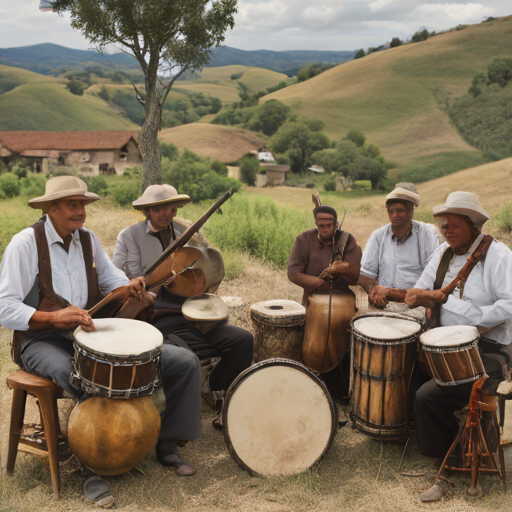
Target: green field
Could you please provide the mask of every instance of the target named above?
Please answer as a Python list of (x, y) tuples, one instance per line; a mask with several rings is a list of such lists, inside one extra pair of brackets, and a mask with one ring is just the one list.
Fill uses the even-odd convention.
[(84, 130), (132, 130), (139, 129), (136, 125), (111, 108), (102, 100), (87, 94), (76, 96), (72, 94), (56, 79), (19, 69), (0, 65), (0, 81), (14, 80), (20, 83), (17, 87), (0, 95), (0, 131), (61, 131)]
[(452, 152), (467, 153), (467, 157), (475, 156), (475, 165), (481, 162), (481, 154), (463, 140), (440, 107), (438, 100), (452, 100), (466, 91), (476, 73), (483, 70), (494, 57), (512, 55), (512, 17), (495, 20), (433, 37), (424, 42), (406, 45), (370, 55), (338, 66), (308, 81), (294, 85), (264, 97), (263, 101), (274, 98), (289, 104), (300, 99), (303, 115), (321, 118), (326, 124), (326, 134), (337, 140), (352, 129), (361, 130), (371, 142), (380, 146), (386, 159), (395, 161), (403, 168), (415, 163), (418, 157)]

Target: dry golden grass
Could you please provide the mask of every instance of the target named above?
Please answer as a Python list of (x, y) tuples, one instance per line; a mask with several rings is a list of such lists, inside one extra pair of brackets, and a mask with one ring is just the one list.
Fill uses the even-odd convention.
[(204, 123), (192, 123), (176, 127), (165, 129), (160, 132), (160, 139), (164, 142), (169, 143), (173, 143), (181, 149), (186, 148), (204, 157), (208, 156), (226, 163), (233, 162), (237, 160), (245, 154), (253, 150), (257, 150), (264, 146), (266, 141), (261, 137), (248, 130), (230, 126), (216, 125)]
[(264, 101), (273, 98), (289, 103), (300, 99), (304, 115), (317, 117), (325, 121), (327, 134), (336, 140), (352, 129), (362, 130), (370, 141), (380, 146), (386, 158), (396, 161), (402, 165), (413, 164), (416, 157), (454, 151), (474, 151), (473, 147), (464, 142), (439, 106), (435, 98), (436, 92), (450, 99), (466, 91), (476, 73), (483, 70), (492, 59), (499, 56), (508, 56), (512, 50), (512, 41), (510, 37), (512, 18), (508, 17), (433, 37), (424, 42), (406, 45), (370, 55), (335, 67), (308, 81), (283, 89), (265, 97)]

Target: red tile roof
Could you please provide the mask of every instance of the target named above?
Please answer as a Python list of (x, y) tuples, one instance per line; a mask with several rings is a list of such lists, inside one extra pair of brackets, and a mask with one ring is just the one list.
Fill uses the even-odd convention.
[(105, 150), (120, 149), (132, 139), (137, 143), (137, 132), (129, 131), (91, 131), (57, 132), (15, 131), (9, 132), (0, 132), (0, 146), (3, 146), (14, 152), (20, 153), (26, 150), (57, 150), (74, 151)]

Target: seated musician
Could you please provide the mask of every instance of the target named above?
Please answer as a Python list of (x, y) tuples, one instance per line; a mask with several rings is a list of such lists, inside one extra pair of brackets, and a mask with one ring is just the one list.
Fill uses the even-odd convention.
[(386, 198), (386, 208), (390, 223), (372, 233), (365, 248), (361, 264), (361, 275), (358, 283), (370, 293), (369, 301), (379, 307), (384, 307), (388, 301), (401, 301), (404, 297), (405, 290), (414, 286), (427, 264), (432, 254), (439, 245), (436, 231), (434, 226), (413, 220), (414, 210), (420, 203), (420, 197), (415, 186), (410, 183), (398, 183), (393, 191)]
[[(465, 325), (477, 326), (481, 334), (478, 346), (487, 375), (497, 383), (504, 379), (504, 367), (512, 359), (512, 252), (502, 242), (492, 241), (485, 256), (472, 270), (462, 290), (458, 286), (452, 293), (447, 295), (435, 286), (442, 288), (452, 282), (482, 239), (481, 228), (490, 217), (481, 207), (476, 195), (466, 192), (453, 192), (447, 197), (446, 204), (434, 207), (433, 212), (447, 241), (437, 249), (414, 288), (407, 291), (405, 302), (410, 307), (424, 306), (430, 308), (440, 304), (440, 326)], [(459, 422), (453, 413), (468, 404), (473, 382), (450, 386), (441, 386), (428, 376), (418, 372), (416, 367), (412, 392), (416, 389), (414, 407), (418, 445), (422, 454), (433, 457), (445, 457), (459, 430)], [(421, 501), (436, 501), (449, 491), (449, 483), (441, 478), (427, 491), (420, 496)]]
[[(181, 314), (181, 306), (186, 299), (169, 292), (162, 287), (156, 301), (167, 303), (171, 306), (170, 313), (167, 317), (156, 320), (154, 324), (171, 343), (183, 342), (201, 359), (220, 357), (221, 359), (209, 376), (209, 385), (216, 403), (217, 411), (220, 415), (223, 394), (238, 375), (251, 365), (253, 354), (253, 337), (249, 331), (229, 324), (225, 321), (217, 324), (205, 334), (189, 323)], [(145, 268), (150, 264), (185, 230), (174, 222), (178, 207), (183, 206), (191, 200), (187, 195), (179, 195), (174, 187), (167, 185), (150, 185), (142, 196), (132, 203), (135, 209), (143, 211), (146, 219), (121, 231), (118, 237), (114, 251), (113, 262), (118, 268), (123, 270), (130, 279), (141, 276)], [(213, 420), (213, 426), (220, 430), (222, 426), (219, 417)]]
[[(140, 279), (129, 280), (108, 258), (94, 233), (82, 227), (86, 219), (86, 205), (99, 199), (98, 195), (87, 191), (86, 183), (73, 176), (59, 176), (47, 181), (45, 195), (29, 201), (30, 207), (43, 210), (44, 215), (39, 222), (15, 235), (4, 252), (0, 270), (0, 325), (15, 331), (13, 350), (15, 361), (27, 371), (52, 380), (73, 397), (83, 398), (83, 392), (70, 382), (74, 352), (72, 331), (79, 325), (86, 331), (94, 331), (94, 323), (87, 310), (102, 299), (101, 290), (107, 293), (121, 286), (129, 286), (132, 296), (143, 294)], [(163, 413), (157, 452), (159, 462), (165, 466), (175, 466), (178, 475), (191, 475), (196, 471), (180, 458), (175, 442), (183, 439), (192, 440), (200, 435), (200, 369), (196, 359), (185, 349), (164, 345), (161, 357), (161, 373), (167, 405)], [(83, 468), (83, 486), (85, 497), (96, 505), (109, 508), (115, 503), (106, 480)]]
[[(304, 232), (297, 236), (292, 249), (287, 269), (288, 280), (304, 289), (303, 300), (303, 305), (307, 305), (307, 300), (313, 293), (328, 294), (331, 288), (332, 281), (335, 290), (346, 291), (349, 285), (355, 285), (359, 277), (359, 270), (362, 252), (354, 237), (339, 229), (336, 210), (329, 206), (317, 206), (313, 211), (316, 227)], [(334, 399), (340, 399), (348, 395), (348, 361), (341, 361), (337, 368), (323, 376)]]

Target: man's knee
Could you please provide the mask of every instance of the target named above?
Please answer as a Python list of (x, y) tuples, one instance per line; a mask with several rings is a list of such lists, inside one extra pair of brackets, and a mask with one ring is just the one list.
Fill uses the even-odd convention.
[(184, 374), (188, 374), (192, 375), (200, 373), (200, 363), (198, 357), (191, 351), (185, 348), (164, 344), (161, 356), (161, 370), (162, 378), (171, 377), (177, 373), (184, 375)]

